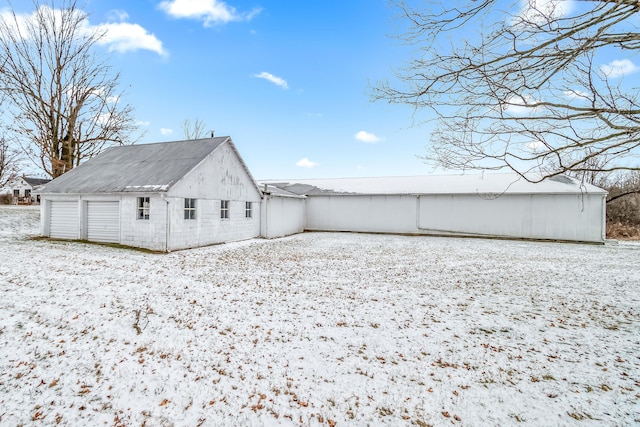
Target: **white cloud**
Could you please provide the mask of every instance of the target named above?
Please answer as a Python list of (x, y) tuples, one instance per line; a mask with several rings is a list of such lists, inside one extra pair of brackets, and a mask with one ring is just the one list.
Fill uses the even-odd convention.
[(316, 164), (318, 163), (310, 161), (307, 157), (303, 158), (296, 163), (296, 165), (301, 167), (312, 168), (318, 165)]
[(128, 20), (129, 16), (127, 12), (123, 10), (115, 9), (110, 11), (109, 11), (107, 15), (109, 19), (109, 20), (114, 21), (120, 22)]
[(539, 102), (529, 95), (525, 95), (524, 97), (517, 96), (513, 96), (501, 104), (502, 111), (513, 114), (518, 115), (525, 115), (532, 112), (536, 111), (538, 106)]
[(138, 126), (146, 126), (150, 125), (150, 122), (148, 121), (137, 121), (135, 124)]
[(538, 151), (542, 148), (545, 147), (544, 143), (538, 140), (533, 140), (525, 145), (532, 151)]
[(288, 89), (288, 85), (286, 81), (285, 80), (270, 73), (266, 72), (262, 72), (253, 76), (255, 77), (267, 80), (283, 88), (284, 89)]
[(177, 18), (197, 19), (203, 21), (205, 28), (216, 24), (237, 21), (251, 20), (255, 16), (262, 10), (259, 7), (249, 12), (243, 13), (237, 12), (235, 8), (221, 1), (215, 0), (166, 0), (159, 3), (159, 8), (171, 16)]
[(587, 92), (579, 90), (566, 90), (568, 91), (564, 91), (564, 96), (571, 99), (585, 99), (583, 100), (589, 99), (589, 95)]
[[(124, 22), (116, 22), (93, 25), (89, 23), (86, 13), (81, 10), (77, 10), (78, 18), (84, 18), (83, 24), (80, 30), (80, 35), (89, 35), (95, 32), (104, 33), (104, 37), (99, 40), (98, 44), (107, 46), (109, 51), (126, 52), (138, 50), (150, 50), (162, 55), (166, 55), (166, 51), (162, 48), (162, 42), (140, 25)], [(27, 34), (26, 21), (37, 22), (37, 16), (40, 15), (48, 16), (54, 14), (58, 26), (61, 21), (62, 10), (56, 9), (54, 10), (45, 5), (30, 14), (16, 14), (17, 27), (20, 29), (20, 34)], [(109, 14), (111, 19), (123, 20), (129, 18), (125, 11), (111, 11)], [(14, 21), (8, 10), (3, 10), (1, 13), (3, 19), (13, 25)]]
[(514, 20), (514, 24), (527, 26), (528, 24), (541, 25), (549, 21), (561, 18), (569, 14), (573, 8), (573, 0), (523, 0), (521, 3), (521, 8), (520, 12)]
[(379, 142), (383, 140), (383, 138), (381, 138), (372, 133), (367, 132), (363, 130), (356, 133), (354, 136), (355, 139), (366, 143), (375, 143)]
[[(16, 19), (15, 21), (11, 12), (9, 8), (4, 8), (0, 10), (0, 18), (10, 26), (11, 31), (15, 32), (24, 36), (27, 32), (27, 28), (26, 24), (28, 20), (35, 20), (36, 12), (34, 12), (31, 14), (16, 14)], [(48, 6), (41, 6), (41, 8), (46, 8), (44, 9), (49, 10)]]
[(168, 128), (160, 128), (160, 133), (163, 135), (171, 135), (173, 132), (173, 130)]
[(108, 123), (111, 118), (112, 117), (110, 113), (104, 113), (97, 116), (97, 122), (102, 125), (104, 125)]
[(640, 67), (634, 64), (631, 60), (627, 59), (621, 60), (615, 60), (607, 64), (600, 67), (601, 71), (609, 78), (613, 78), (634, 73), (640, 71)]
[(106, 100), (107, 103), (116, 103), (118, 102), (120, 97), (118, 96), (108, 96)]
[(97, 25), (98, 31), (104, 31), (105, 35), (100, 39), (99, 44), (108, 46), (109, 51), (114, 51), (122, 53), (139, 50), (149, 50), (157, 53), (162, 56), (166, 56), (167, 53), (163, 46), (162, 42), (153, 34), (149, 33), (146, 29), (139, 25), (125, 22), (103, 24)]

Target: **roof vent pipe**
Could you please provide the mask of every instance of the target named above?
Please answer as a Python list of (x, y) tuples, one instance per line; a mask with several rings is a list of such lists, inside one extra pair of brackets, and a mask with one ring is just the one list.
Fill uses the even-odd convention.
[(213, 130), (211, 130), (210, 133), (210, 137), (213, 138), (214, 136), (215, 131)]

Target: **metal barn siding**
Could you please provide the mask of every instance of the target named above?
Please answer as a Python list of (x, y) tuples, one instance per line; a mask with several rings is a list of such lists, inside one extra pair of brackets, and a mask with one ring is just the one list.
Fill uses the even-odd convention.
[(305, 228), (305, 215), (306, 211), (305, 206), (305, 198), (297, 197), (282, 197), (269, 195), (263, 200), (262, 225), (262, 236), (266, 238), (274, 238), (281, 237), (303, 232)]
[(321, 231), (356, 231), (361, 232), (494, 237), (603, 243), (605, 239), (605, 203), (606, 191), (570, 177), (559, 176), (535, 183), (541, 176), (531, 175), (529, 181), (513, 174), (483, 174), (404, 177), (387, 177), (266, 181), (261, 184), (306, 197), (306, 230)]
[(361, 195), (334, 195), (332, 196), (311, 196), (307, 198), (306, 229), (314, 231), (344, 231), (390, 233), (417, 233), (416, 224), (416, 197), (408, 195), (389, 196)]
[(602, 195), (576, 195), (572, 194), (552, 195), (503, 195), (499, 197), (467, 195), (439, 194), (433, 195), (348, 195), (312, 196), (307, 199), (307, 213), (305, 229), (315, 231), (353, 231), (362, 232), (493, 237), (589, 242), (604, 242)]
[(552, 194), (511, 194), (494, 197), (474, 195), (449, 195), (439, 194), (420, 196), (418, 208), (418, 229), (422, 232), (437, 234), (455, 234), (567, 241), (603, 242), (604, 231), (602, 225), (602, 195)]
[(97, 242), (120, 243), (120, 205), (118, 201), (87, 201), (87, 240)]
[(79, 227), (80, 223), (79, 218), (78, 201), (51, 201), (49, 212), (49, 236), (53, 238), (66, 239), (79, 239)]

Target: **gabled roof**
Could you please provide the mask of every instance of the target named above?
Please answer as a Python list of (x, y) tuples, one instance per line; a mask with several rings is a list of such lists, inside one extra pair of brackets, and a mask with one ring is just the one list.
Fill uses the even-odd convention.
[(468, 174), (434, 175), (399, 177), (341, 178), (337, 179), (277, 180), (261, 181), (260, 184), (267, 184), (295, 194), (311, 196), (316, 195), (350, 195), (361, 194), (365, 195), (442, 194), (477, 194), (490, 195), (513, 194), (534, 194), (538, 193), (555, 194), (606, 194), (606, 191), (589, 184), (583, 184), (578, 180), (564, 176), (554, 177), (535, 184), (527, 181), (515, 174), (506, 173), (500, 174), (490, 174)]
[(276, 186), (264, 183), (260, 188), (263, 194), (273, 195), (274, 196), (281, 197), (298, 198), (303, 199), (307, 196), (288, 191), (283, 189)]
[(51, 181), (51, 179), (38, 178), (28, 177), (24, 176), (26, 177), (22, 177), (25, 182), (33, 187), (43, 185)]
[[(112, 147), (100, 154), (43, 186), (38, 193), (61, 193), (76, 194), (132, 192), (165, 192), (220, 146), (225, 143), (230, 144), (233, 150), (237, 153), (229, 136), (191, 140)], [(248, 173), (245, 163), (240, 159), (243, 166)]]

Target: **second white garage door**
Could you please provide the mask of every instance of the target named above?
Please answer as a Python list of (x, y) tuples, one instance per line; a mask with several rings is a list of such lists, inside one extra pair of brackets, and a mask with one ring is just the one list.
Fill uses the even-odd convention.
[(120, 243), (120, 209), (118, 201), (89, 201), (87, 204), (87, 240), (91, 241), (116, 243)]

